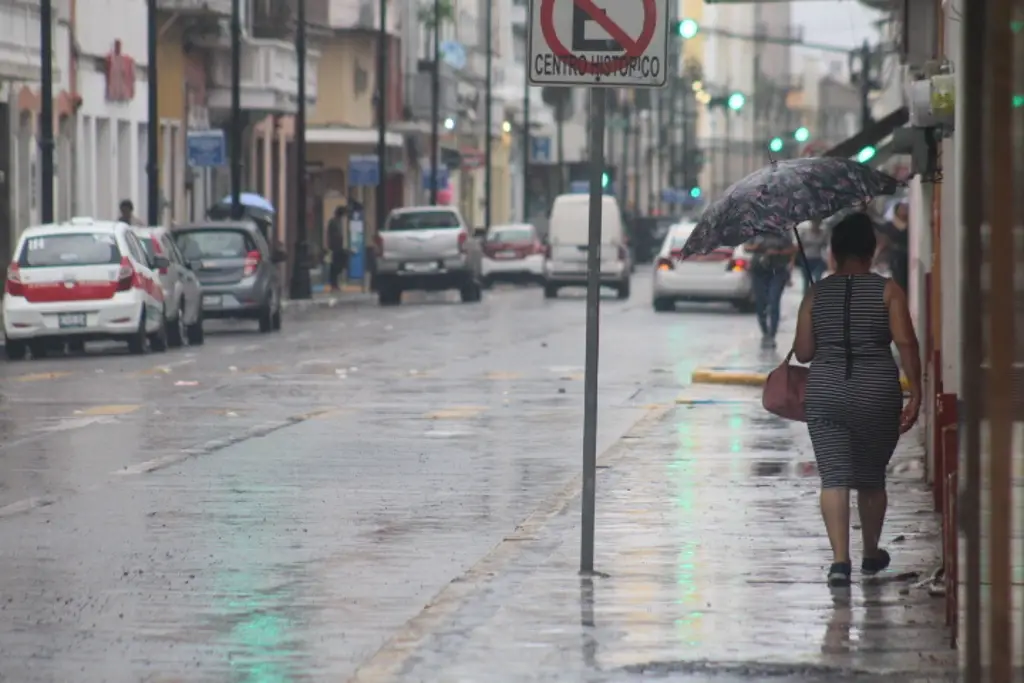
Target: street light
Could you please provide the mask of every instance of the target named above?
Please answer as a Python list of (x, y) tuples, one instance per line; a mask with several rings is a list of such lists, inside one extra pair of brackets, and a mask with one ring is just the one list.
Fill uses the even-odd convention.
[(734, 111), (739, 111), (745, 106), (745, 97), (742, 93), (734, 92), (729, 97), (727, 101), (727, 106)]
[(784, 147), (784, 142), (781, 137), (775, 137), (770, 140), (769, 145), (769, 150), (772, 152), (777, 153), (782, 151)]
[(810, 137), (810, 132), (808, 128), (804, 127), (800, 127), (793, 132), (794, 139), (798, 142), (803, 143), (808, 141)]

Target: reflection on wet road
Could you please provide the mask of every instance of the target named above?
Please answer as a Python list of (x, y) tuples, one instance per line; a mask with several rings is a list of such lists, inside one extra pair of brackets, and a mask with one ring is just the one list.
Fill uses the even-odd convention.
[[(582, 297), (543, 301), (539, 290), (497, 290), (475, 307), (439, 300), (392, 309), (342, 307), (297, 313), (278, 335), (257, 335), (250, 326), (212, 330), (204, 347), (139, 358), (108, 349), (75, 356), (0, 365), (0, 678), (27, 683), (38, 681), (232, 680), (249, 681), (343, 680), (452, 579), (457, 578), (567, 484), (577, 471), (580, 447), (584, 314)], [(754, 321), (723, 308), (692, 308), (656, 317), (650, 310), (648, 282), (638, 275), (632, 302), (604, 302), (600, 448), (606, 448), (655, 407), (671, 403), (695, 365), (728, 362), (753, 347)]]

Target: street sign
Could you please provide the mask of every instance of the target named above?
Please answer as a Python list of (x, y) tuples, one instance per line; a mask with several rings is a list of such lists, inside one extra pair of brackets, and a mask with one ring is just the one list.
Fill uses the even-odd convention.
[(196, 168), (207, 168), (225, 166), (227, 161), (226, 142), (223, 130), (188, 131), (186, 139), (187, 153), (187, 162), (189, 167)]
[(550, 137), (531, 137), (531, 162), (544, 164), (552, 162), (552, 141)]
[(375, 187), (379, 184), (380, 176), (380, 167), (378, 158), (376, 154), (369, 154), (367, 155), (350, 155), (349, 159), (348, 182), (349, 187)]
[(664, 87), (671, 67), (668, 63), (669, 0), (635, 0), (629, 3), (618, 0), (531, 0), (529, 47), (529, 81), (534, 86)]
[[(439, 166), (437, 170), (437, 178), (438, 182), (437, 187), (439, 190), (448, 188), (449, 182), (449, 169), (444, 166)], [(429, 192), (432, 188), (431, 177), (431, 169), (428, 167), (422, 171), (422, 189)]]

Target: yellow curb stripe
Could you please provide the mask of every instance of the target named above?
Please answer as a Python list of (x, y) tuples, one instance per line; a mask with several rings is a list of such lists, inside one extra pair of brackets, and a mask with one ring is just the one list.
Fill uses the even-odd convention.
[[(745, 386), (758, 387), (763, 386), (768, 377), (767, 373), (719, 371), (698, 368), (691, 374), (691, 384), (712, 384), (734, 386)], [(905, 376), (901, 376), (900, 380), (902, 391), (908, 391), (910, 387), (909, 382)]]
[(130, 414), (139, 410), (142, 405), (133, 404), (129, 405), (115, 404), (103, 405), (95, 406), (75, 411), (75, 414), (79, 416), (118, 416)]
[(55, 371), (53, 372), (32, 373), (11, 378), (11, 381), (20, 382), (31, 382), (51, 380), (67, 377), (76, 373), (69, 371)]
[(447, 420), (467, 419), (478, 416), (487, 410), (485, 406), (457, 406), (446, 409), (430, 412), (423, 415), (427, 419), (436, 420), (449, 419)]

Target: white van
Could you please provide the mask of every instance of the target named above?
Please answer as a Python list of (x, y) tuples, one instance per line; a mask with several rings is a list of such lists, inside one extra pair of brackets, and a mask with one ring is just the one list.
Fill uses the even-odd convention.
[[(560, 288), (568, 286), (585, 286), (587, 278), (587, 268), (589, 217), (589, 194), (566, 194), (556, 197), (551, 212), (547, 236), (544, 269), (544, 288), (545, 298), (555, 298)], [(619, 206), (615, 197), (604, 195), (602, 210), (601, 269), (601, 285), (617, 289), (618, 299), (628, 299), (630, 294), (630, 273), (629, 256)]]

